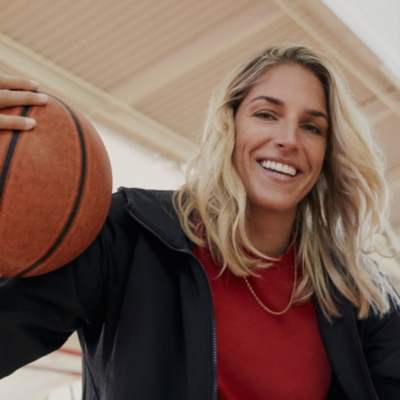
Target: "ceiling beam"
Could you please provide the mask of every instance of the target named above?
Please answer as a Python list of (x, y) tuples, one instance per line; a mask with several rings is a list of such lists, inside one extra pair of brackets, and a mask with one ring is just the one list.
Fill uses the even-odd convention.
[(194, 152), (196, 147), (194, 143), (145, 115), (119, 99), (97, 88), (86, 81), (71, 73), (5, 35), (0, 33), (0, 70), (7, 73), (23, 76), (40, 81), (41, 89), (61, 98), (78, 109), (84, 114), (100, 122), (111, 129), (132, 139), (172, 160), (182, 163), (187, 161)]
[(109, 90), (108, 92), (120, 99), (130, 104), (136, 104), (142, 99), (150, 95), (172, 81), (177, 79), (184, 74), (214, 59), (219, 55), (228, 49), (233, 48), (239, 43), (263, 30), (278, 17), (282, 15), (281, 10), (267, 2), (260, 2), (248, 7), (237, 16), (220, 25), (213, 29), (206, 32), (196, 41), (192, 42), (169, 56), (164, 58), (161, 62), (153, 65), (141, 72), (137, 74), (131, 79), (122, 82)]
[[(299, 2), (291, 0), (274, 0), (275, 3), (291, 18), (308, 33), (324, 48), (326, 52), (332, 56), (357, 79), (360, 81), (374, 94), (394, 113), (400, 117), (400, 103), (384, 90), (378, 82), (374, 78), (354, 64), (340, 53), (340, 51), (330, 42), (329, 38), (325, 37), (312, 22), (308, 21), (308, 16), (300, 10), (298, 6)], [(317, 9), (328, 9), (320, 0), (308, 0), (307, 5), (313, 9), (317, 15), (320, 14)], [(330, 14), (333, 13), (329, 10)]]

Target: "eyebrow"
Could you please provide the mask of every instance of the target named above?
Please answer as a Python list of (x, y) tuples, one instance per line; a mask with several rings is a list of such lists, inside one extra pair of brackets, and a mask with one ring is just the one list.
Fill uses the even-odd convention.
[(268, 96), (259, 96), (255, 98), (249, 103), (251, 103), (257, 100), (266, 100), (266, 101), (279, 106), (284, 106), (284, 102), (281, 101), (281, 100)]
[(319, 111), (313, 110), (306, 110), (306, 114), (313, 116), (325, 118), (324, 119), (329, 123), (329, 121), (328, 116), (324, 113)]
[[(271, 103), (281, 107), (285, 105), (284, 102), (278, 99), (268, 96), (259, 96), (253, 99), (252, 99), (250, 103), (251, 103), (258, 100), (264, 100)], [(311, 116), (320, 117), (324, 118), (329, 124), (329, 119), (327, 115), (324, 113), (320, 111), (314, 110), (306, 110), (305, 113)]]

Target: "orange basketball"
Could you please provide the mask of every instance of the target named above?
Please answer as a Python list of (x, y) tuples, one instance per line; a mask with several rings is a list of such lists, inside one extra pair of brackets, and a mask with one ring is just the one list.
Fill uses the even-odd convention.
[(50, 96), (46, 106), (16, 107), (3, 110), (2, 114), (29, 116), (37, 121), (35, 128), (29, 131), (4, 131), (0, 133), (0, 277), (25, 277), (39, 275), (56, 269), (70, 262), (86, 249), (96, 237), (105, 221), (111, 201), (112, 181), (110, 162), (105, 148), (96, 130), (84, 116), (61, 101)]

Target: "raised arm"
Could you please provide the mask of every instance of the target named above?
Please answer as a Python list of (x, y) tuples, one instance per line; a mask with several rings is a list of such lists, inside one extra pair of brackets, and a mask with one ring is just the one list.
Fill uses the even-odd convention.
[(85, 328), (101, 333), (103, 324), (118, 317), (119, 309), (118, 305), (123, 295), (125, 278), (129, 271), (136, 241), (136, 231), (131, 218), (127, 216), (124, 207), (126, 200), (124, 194), (120, 192), (114, 195), (108, 217), (102, 230), (96, 239), (87, 250), (71, 263), (53, 272), (30, 278), (20, 278), (0, 279), (0, 378), (5, 377), (21, 367), (59, 348), (76, 329)]

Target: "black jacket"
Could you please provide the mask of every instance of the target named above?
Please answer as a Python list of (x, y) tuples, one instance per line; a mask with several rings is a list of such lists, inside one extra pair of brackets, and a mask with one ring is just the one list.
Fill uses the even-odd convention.
[[(74, 330), (78, 330), (83, 352), (84, 400), (215, 400), (217, 395), (217, 366), (214, 309), (209, 282), (201, 264), (192, 254), (191, 245), (183, 233), (174, 213), (169, 192), (124, 189), (114, 195), (108, 218), (100, 234), (87, 251), (70, 264), (58, 270), (38, 277), (3, 279), (0, 285), (0, 377), (4, 377), (20, 367), (59, 348)], [(395, 311), (381, 319), (373, 317), (357, 322), (352, 306), (342, 296), (336, 296), (343, 317), (330, 324), (326, 321), (317, 305), (320, 330), (334, 371), (329, 399), (374, 400), (400, 400), (400, 317)]]

